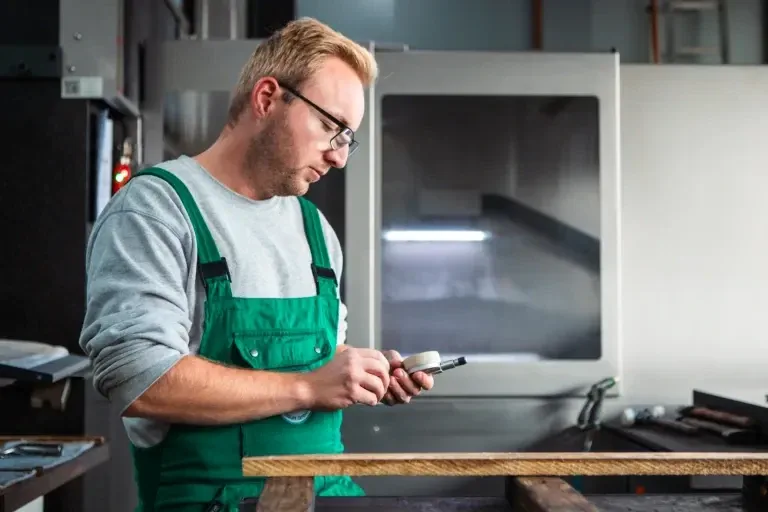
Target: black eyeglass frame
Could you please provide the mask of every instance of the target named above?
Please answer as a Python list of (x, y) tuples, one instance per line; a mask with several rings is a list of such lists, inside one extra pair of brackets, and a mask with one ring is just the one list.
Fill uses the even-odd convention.
[[(339, 127), (340, 131), (330, 139), (331, 149), (337, 150), (346, 145), (349, 147), (348, 152), (349, 157), (359, 148), (359, 142), (355, 140), (355, 135), (354, 131), (334, 116), (318, 105), (307, 98), (292, 87), (287, 85), (282, 82), (278, 81), (279, 86), (308, 104)], [(343, 141), (339, 142), (336, 140), (341, 136), (349, 137), (349, 144)]]

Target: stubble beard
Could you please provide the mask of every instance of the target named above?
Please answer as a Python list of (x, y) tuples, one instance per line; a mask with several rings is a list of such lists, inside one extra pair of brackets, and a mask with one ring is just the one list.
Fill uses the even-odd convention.
[(291, 166), (296, 151), (284, 118), (270, 120), (261, 132), (251, 139), (245, 158), (245, 166), (255, 186), (269, 196), (295, 196), (302, 195), (307, 191), (299, 176), (300, 170)]

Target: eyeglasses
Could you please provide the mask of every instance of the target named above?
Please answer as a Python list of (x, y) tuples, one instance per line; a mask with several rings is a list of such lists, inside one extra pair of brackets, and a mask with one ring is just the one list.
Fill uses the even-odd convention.
[(331, 149), (338, 150), (348, 145), (348, 155), (352, 155), (356, 151), (359, 146), (359, 142), (355, 140), (353, 131), (338, 119), (291, 87), (281, 82), (277, 82), (281, 87), (308, 104), (318, 112), (338, 126), (340, 131), (330, 139)]

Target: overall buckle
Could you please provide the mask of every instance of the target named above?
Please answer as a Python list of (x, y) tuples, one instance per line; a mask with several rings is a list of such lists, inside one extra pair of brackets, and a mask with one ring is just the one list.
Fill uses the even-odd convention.
[(222, 257), (219, 261), (210, 262), (198, 265), (198, 272), (202, 280), (204, 288), (207, 290), (208, 286), (208, 279), (225, 276), (230, 283), (232, 281), (226, 258)]

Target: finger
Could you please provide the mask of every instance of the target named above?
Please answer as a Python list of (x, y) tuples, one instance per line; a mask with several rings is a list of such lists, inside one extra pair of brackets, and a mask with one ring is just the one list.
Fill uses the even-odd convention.
[(394, 373), (395, 378), (393, 380), (398, 382), (402, 389), (411, 396), (417, 395), (421, 390), (419, 387), (403, 369), (397, 369)]
[(367, 390), (361, 387), (357, 387), (352, 397), (353, 401), (358, 404), (362, 404), (371, 406), (375, 406), (380, 400), (378, 395)]
[(410, 397), (400, 384), (399, 380), (395, 378), (390, 381), (389, 391), (392, 395), (395, 400), (399, 403), (407, 403), (410, 401)]
[(434, 377), (423, 372), (419, 371), (411, 375), (411, 379), (424, 390), (430, 390), (434, 385)]
[(390, 368), (390, 362), (384, 355), (381, 351), (373, 349), (358, 349), (358, 353), (362, 356), (367, 359), (372, 359), (380, 361), (386, 368), (388, 373)]
[(403, 359), (399, 352), (394, 350), (385, 350), (387, 351), (382, 351), (382, 353), (389, 363), (392, 368), (398, 367), (402, 367), (402, 361)]
[(390, 378), (389, 368), (376, 359), (370, 358), (366, 359), (361, 359), (361, 367), (368, 373), (377, 376), (382, 382), (385, 389), (389, 386)]
[(380, 401), (384, 396), (388, 389), (382, 381), (381, 379), (376, 376), (366, 372), (362, 376), (358, 386), (374, 394), (376, 398), (376, 402)]

